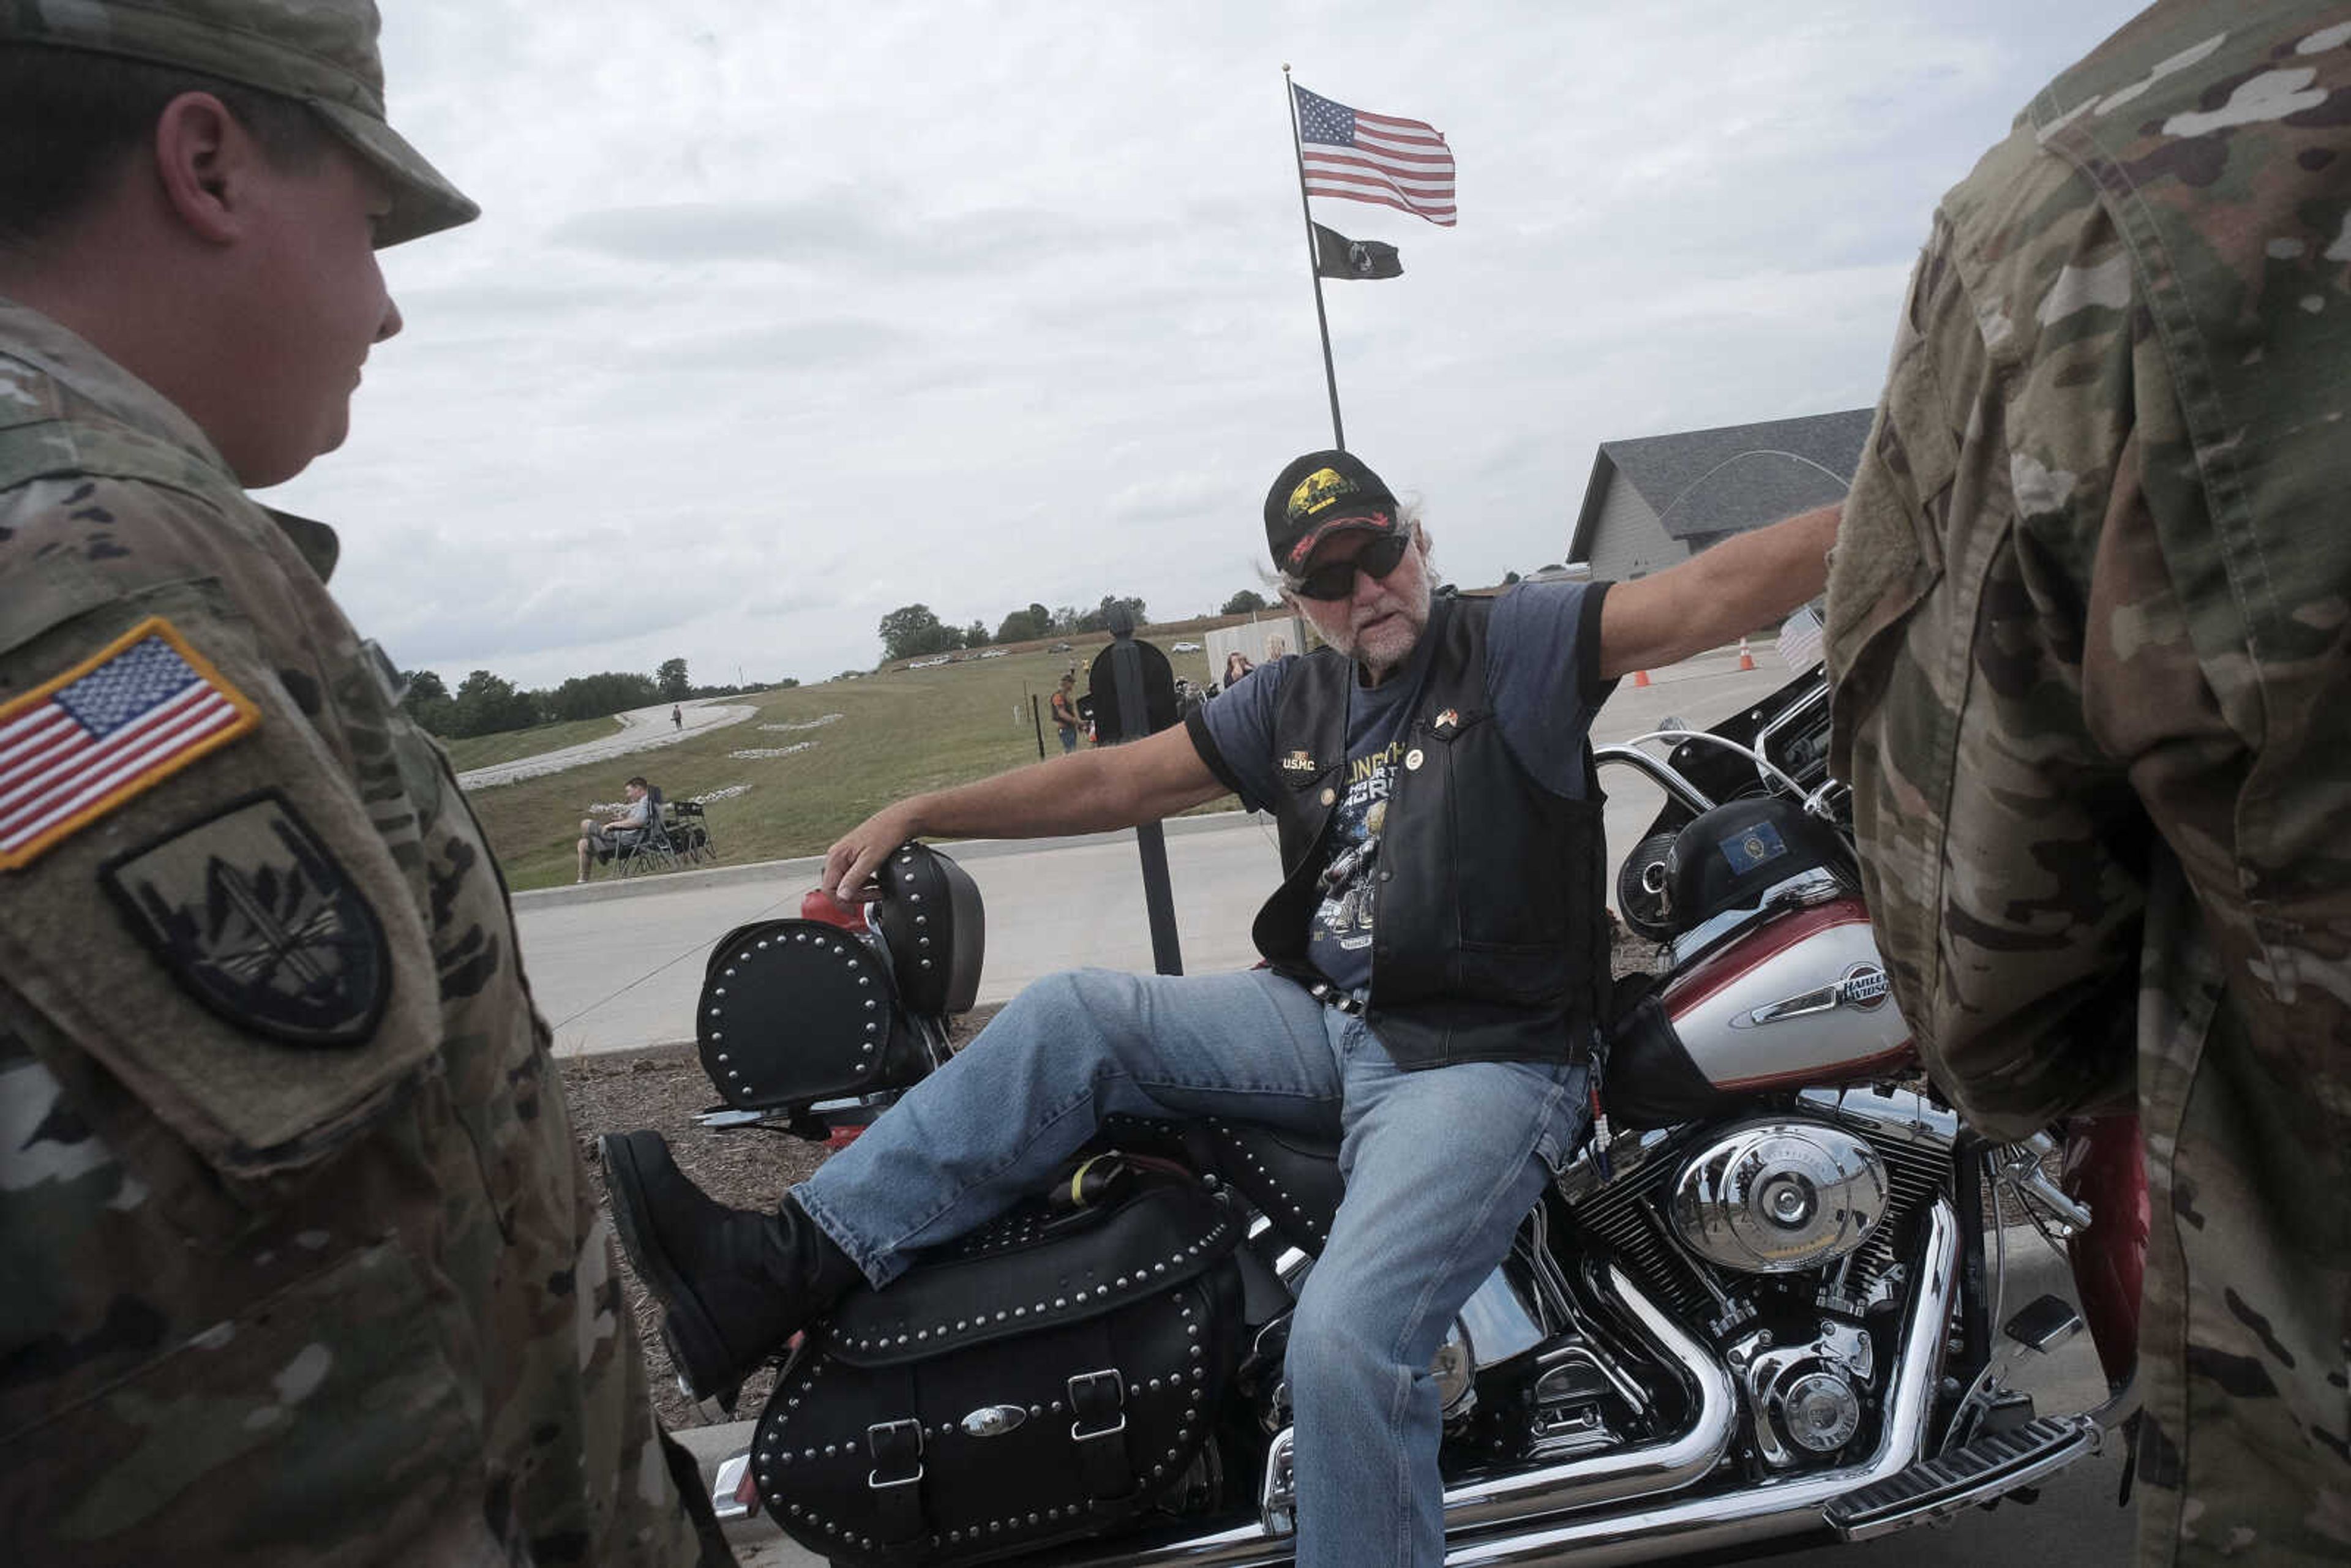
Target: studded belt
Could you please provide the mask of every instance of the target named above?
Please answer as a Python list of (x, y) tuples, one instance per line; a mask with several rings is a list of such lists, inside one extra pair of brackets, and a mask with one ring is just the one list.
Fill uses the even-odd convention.
[(1309, 994), (1322, 1004), (1352, 1016), (1362, 1017), (1365, 1013), (1366, 1001), (1353, 992), (1325, 982), (1317, 982), (1308, 988)]

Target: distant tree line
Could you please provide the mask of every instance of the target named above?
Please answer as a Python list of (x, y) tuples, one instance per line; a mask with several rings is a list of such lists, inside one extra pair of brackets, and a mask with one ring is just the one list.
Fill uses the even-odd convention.
[[(1095, 608), (1082, 611), (1072, 605), (1051, 609), (1038, 601), (1006, 614), (991, 635), (984, 621), (976, 620), (967, 628), (946, 623), (924, 602), (901, 606), (882, 617), (877, 631), (886, 662), (965, 649), (1103, 632), (1115, 607), (1127, 608), (1137, 628), (1149, 623), (1142, 598), (1105, 595)], [(1231, 596), (1218, 614), (1244, 613), (1270, 608), (1269, 601), (1255, 591), (1244, 590)]]
[(877, 629), (885, 662), (969, 648), (1038, 640), (1045, 637), (1102, 632), (1113, 608), (1125, 606), (1139, 627), (1147, 622), (1144, 600), (1105, 595), (1096, 608), (1083, 612), (1071, 605), (1053, 610), (1036, 602), (1006, 614), (992, 635), (984, 621), (976, 620), (967, 628), (946, 623), (926, 604), (915, 603), (897, 608), (882, 617)]
[(665, 660), (653, 674), (611, 672), (572, 677), (551, 688), (525, 690), (488, 670), (471, 671), (453, 694), (439, 674), (430, 670), (402, 672), (408, 686), (401, 705), (417, 723), (438, 737), (460, 738), (530, 727), (540, 724), (609, 716), (631, 709), (691, 698), (717, 697), (796, 685), (797, 680), (747, 685), (692, 684), (684, 658)]

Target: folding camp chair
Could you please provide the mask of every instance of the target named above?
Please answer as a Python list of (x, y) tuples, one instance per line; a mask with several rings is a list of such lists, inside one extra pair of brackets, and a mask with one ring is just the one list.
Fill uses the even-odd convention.
[(667, 830), (672, 843), (691, 861), (697, 862), (718, 858), (718, 850), (708, 830), (706, 812), (703, 803), (692, 800), (676, 802), (674, 809), (675, 818)]

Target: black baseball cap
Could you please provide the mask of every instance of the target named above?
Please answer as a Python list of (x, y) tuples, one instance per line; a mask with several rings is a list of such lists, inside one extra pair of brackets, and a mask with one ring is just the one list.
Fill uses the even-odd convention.
[(1278, 570), (1294, 575), (1302, 571), (1317, 546), (1332, 534), (1348, 530), (1394, 534), (1405, 530), (1396, 499), (1378, 475), (1349, 453), (1335, 449), (1309, 453), (1291, 461), (1276, 478), (1265, 502), (1265, 518), (1270, 552)]

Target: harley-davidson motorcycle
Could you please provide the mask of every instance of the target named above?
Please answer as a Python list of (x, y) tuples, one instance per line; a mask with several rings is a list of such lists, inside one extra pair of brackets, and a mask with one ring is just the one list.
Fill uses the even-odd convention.
[[(1656, 783), (1683, 819), (1647, 891), (1665, 942), (1658, 974), (1621, 982), (1614, 1020), (1593, 1049), (1602, 1089), (1593, 1139), (1526, 1217), (1509, 1256), (1466, 1304), (1431, 1369), (1444, 1406), (1445, 1514), (1448, 1563), (1634, 1562), (1815, 1534), (1861, 1541), (2024, 1490), (2092, 1453), (2128, 1413), (2146, 1212), (2134, 1125), (2110, 1122), (2008, 1146), (1980, 1139), (1938, 1100), (1919, 1070), (1874, 944), (1826, 753), (1827, 688), (1817, 669), (1708, 732), (1675, 728), (1595, 753)], [(1023, 1553), (1068, 1563), (1231, 1565), (1284, 1562), (1294, 1528), (1284, 1349), (1288, 1317), (1342, 1196), (1334, 1147), (1259, 1125), (1115, 1120), (1051, 1188), (919, 1263), (884, 1291), (856, 1291), (789, 1349), (750, 1447), (719, 1472), (721, 1515), (762, 1511), (818, 1555), (850, 1563), (962, 1563)], [(813, 895), (804, 916), (741, 926), (714, 949), (697, 1015), (701, 1061), (727, 1103), (705, 1123), (836, 1139), (852, 1134), (948, 1057), (946, 1018), (972, 1007), (984, 941), (977, 890), (948, 856), (909, 844), (888, 862), (872, 922)], [(2113, 1396), (2097, 1410), (2043, 1412), (2009, 1383), (2014, 1363), (2079, 1329), (2088, 1316)], [(2084, 1313), (2053, 1296), (2007, 1303), (2008, 1241), (2029, 1228), (2071, 1256)]]

